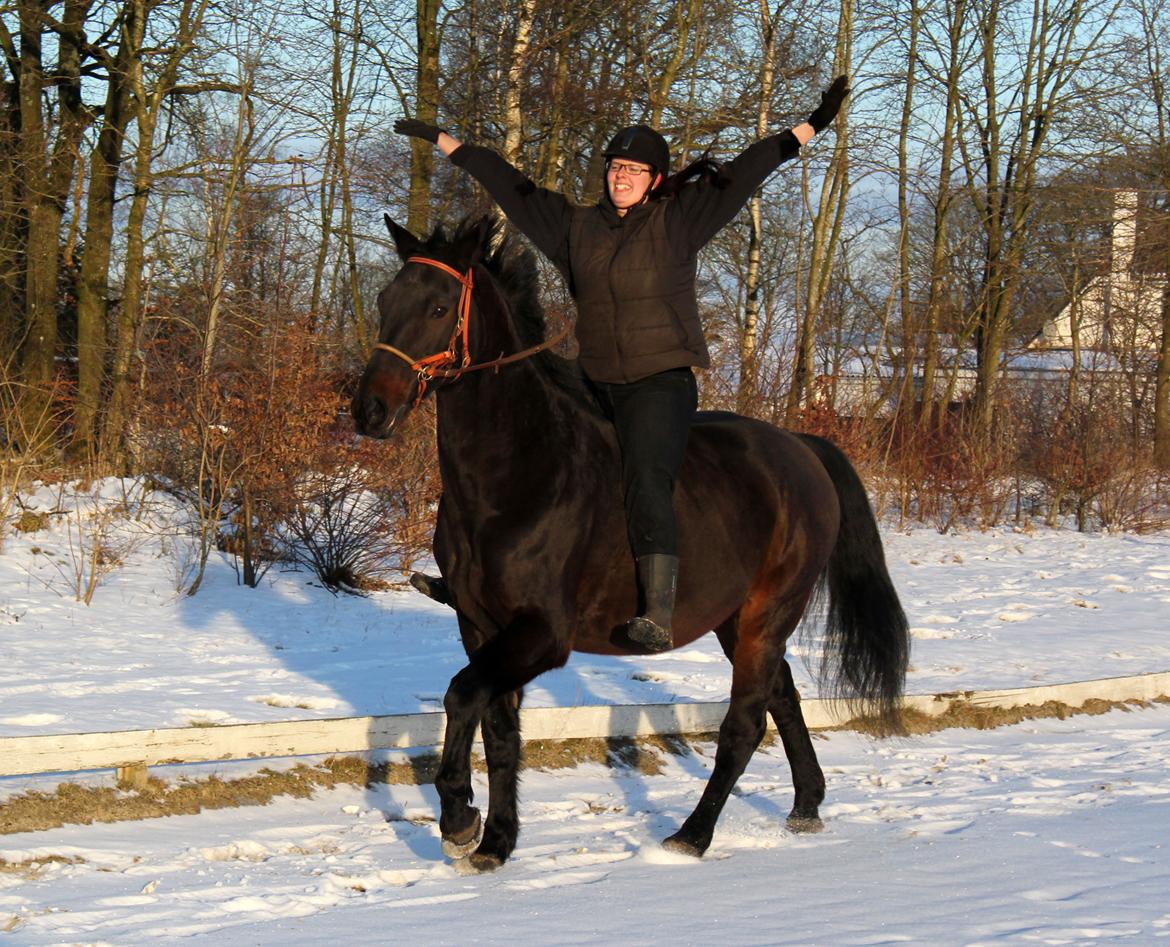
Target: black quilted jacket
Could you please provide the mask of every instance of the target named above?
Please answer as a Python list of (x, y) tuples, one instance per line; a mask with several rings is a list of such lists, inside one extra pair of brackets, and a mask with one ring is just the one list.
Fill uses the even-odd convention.
[(636, 207), (619, 217), (607, 195), (594, 207), (575, 206), (560, 194), (539, 187), (490, 149), (463, 144), (450, 158), (482, 184), (508, 217), (564, 274), (578, 306), (576, 330), (582, 368), (588, 377), (605, 383), (628, 383), (662, 371), (685, 366), (707, 367), (709, 359), (696, 302), (695, 279), (698, 251), (737, 214), (769, 173), (799, 152), (799, 143), (788, 130), (755, 143), (723, 167), (718, 183), (700, 179), (685, 186), (678, 195)]

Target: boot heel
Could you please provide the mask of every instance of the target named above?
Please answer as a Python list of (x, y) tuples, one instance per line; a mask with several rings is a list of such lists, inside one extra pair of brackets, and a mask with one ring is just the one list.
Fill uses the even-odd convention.
[(667, 651), (673, 649), (673, 640), (671, 632), (645, 617), (636, 617), (627, 623), (627, 634), (630, 639), (640, 644), (649, 651), (656, 653)]

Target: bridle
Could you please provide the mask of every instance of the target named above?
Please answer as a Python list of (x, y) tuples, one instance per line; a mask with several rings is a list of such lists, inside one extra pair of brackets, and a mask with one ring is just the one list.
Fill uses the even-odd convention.
[(457, 307), (457, 320), (446, 349), (417, 360), (389, 343), (374, 343), (373, 349), (385, 351), (405, 361), (418, 376), (418, 388), (415, 407), (420, 403), (430, 382), (436, 377), (458, 379), (463, 373), (498, 367), (527, 358), (553, 346), (567, 335), (569, 327), (540, 343), (516, 353), (472, 365), (469, 342), (472, 296), (474, 288), (474, 268), (470, 267), (464, 274), (437, 259), (421, 256), (410, 256), (404, 263), (416, 263), (434, 267), (448, 274), (462, 285)]

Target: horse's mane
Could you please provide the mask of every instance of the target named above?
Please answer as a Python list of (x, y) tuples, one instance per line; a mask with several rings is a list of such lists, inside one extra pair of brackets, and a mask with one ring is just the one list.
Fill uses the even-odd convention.
[[(539, 269), (533, 250), (507, 231), (499, 219), (482, 216), (469, 216), (461, 220), (450, 237), (446, 236), (440, 223), (426, 242), (428, 253), (456, 243), (481, 227), (483, 235), (481, 246), (486, 250), (481, 263), (493, 277), (508, 304), (513, 324), (524, 348), (544, 342), (548, 328), (540, 295)], [(597, 413), (599, 409), (576, 359), (566, 358), (546, 349), (532, 358), (556, 386), (582, 401), (585, 407)]]

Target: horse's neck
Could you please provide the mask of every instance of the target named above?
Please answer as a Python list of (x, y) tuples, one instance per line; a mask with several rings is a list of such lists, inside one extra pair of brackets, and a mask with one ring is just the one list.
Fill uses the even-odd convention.
[[(603, 449), (603, 437), (581, 436), (584, 431), (601, 430), (598, 418), (575, 396), (561, 388), (541, 367), (537, 357), (530, 357), (495, 368), (471, 372), (443, 386), (437, 394), (439, 453), (445, 491), (458, 485), (477, 494), (507, 495), (522, 502), (513, 489), (518, 469), (522, 464), (525, 481), (538, 481), (542, 475), (552, 476), (565, 464), (585, 462), (581, 450)], [(477, 363), (518, 351), (522, 345), (497, 285), (489, 289), (496, 297), (481, 307), (479, 333), (474, 345)]]
[(468, 374), (446, 385), (437, 395), (439, 448), (446, 478), (468, 476), (478, 478), (507, 477), (511, 466), (522, 463), (532, 468), (552, 467), (572, 461), (569, 452), (575, 437), (574, 431), (590, 422), (589, 413), (567, 393), (559, 389), (532, 360), (524, 360), (493, 369)]

